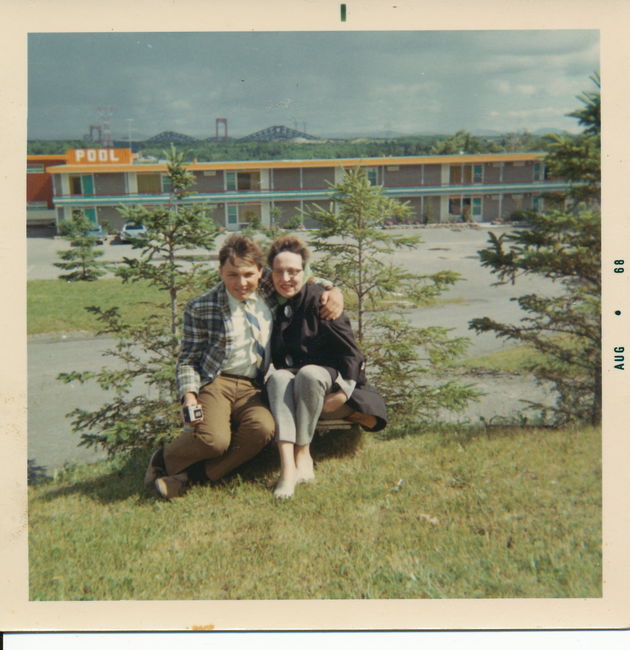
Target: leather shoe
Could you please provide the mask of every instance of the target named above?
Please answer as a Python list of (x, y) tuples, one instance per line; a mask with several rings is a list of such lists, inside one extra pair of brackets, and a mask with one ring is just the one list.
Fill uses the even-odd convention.
[(156, 479), (154, 484), (157, 491), (162, 497), (169, 500), (175, 498), (183, 496), (189, 486), (189, 481), (186, 472), (171, 476), (164, 476)]
[(157, 479), (166, 475), (166, 471), (164, 465), (157, 460), (159, 454), (160, 460), (164, 461), (161, 455), (161, 449), (157, 449), (151, 456), (144, 478), (144, 487), (147, 488), (151, 487)]
[(375, 416), (356, 411), (345, 417), (347, 420), (353, 423), (359, 424), (366, 429), (370, 429), (374, 428), (377, 424), (377, 420)]

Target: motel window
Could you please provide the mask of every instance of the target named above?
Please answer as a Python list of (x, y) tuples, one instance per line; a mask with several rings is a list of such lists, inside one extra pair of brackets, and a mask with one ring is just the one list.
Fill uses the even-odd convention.
[(457, 196), (451, 196), (449, 199), (449, 216), (462, 216), (466, 221), (471, 217), (476, 218), (480, 218), (482, 214), (482, 197), (473, 197), (473, 198)]
[(533, 179), (536, 181), (540, 181), (544, 180), (545, 175), (544, 164), (540, 162), (535, 162), (533, 168)]
[(462, 183), (462, 169), (460, 165), (450, 165), (450, 185), (457, 185)]
[(45, 172), (45, 168), (44, 165), (38, 164), (36, 165), (31, 165), (27, 167), (27, 174), (32, 174), (36, 173), (40, 174)]
[(233, 230), (243, 226), (248, 225), (256, 221), (260, 222), (262, 212), (260, 203), (248, 203), (246, 204), (228, 204), (226, 213), (228, 230), (229, 229)]
[(377, 177), (377, 168), (373, 167), (370, 167), (365, 169), (369, 183), (372, 185), (377, 185), (378, 182)]
[(158, 194), (162, 193), (162, 175), (159, 173), (137, 173), (137, 186), (139, 194)]
[(239, 207), (239, 222), (249, 224), (256, 221), (260, 222), (261, 214), (261, 204), (247, 204)]
[(256, 190), (260, 189), (260, 171), (255, 171), (253, 172), (226, 172), (225, 177), (226, 181), (226, 185), (225, 189), (229, 191), (237, 191)]
[(70, 176), (69, 178), (70, 194), (74, 195), (78, 195), (82, 194), (82, 185), (80, 176)]
[(244, 172), (246, 173), (239, 172), (237, 175), (237, 186), (239, 190), (256, 190), (260, 189), (260, 172)]
[(461, 197), (457, 196), (452, 196), (454, 197), (449, 197), (449, 215), (461, 215)]
[(455, 185), (463, 184), (468, 185), (475, 183), (481, 183), (483, 180), (483, 165), (450, 165), (450, 184)]
[(94, 184), (92, 175), (72, 175), (68, 176), (69, 184), (70, 195), (87, 195), (94, 194)]

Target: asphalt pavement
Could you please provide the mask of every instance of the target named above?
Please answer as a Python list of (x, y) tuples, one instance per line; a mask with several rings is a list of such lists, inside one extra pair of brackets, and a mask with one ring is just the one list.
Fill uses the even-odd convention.
[[(523, 315), (512, 298), (529, 292), (550, 293), (557, 291), (557, 285), (539, 278), (521, 278), (516, 285), (492, 286), (496, 279), (488, 270), (482, 268), (476, 252), (485, 246), (490, 229), (498, 234), (506, 230), (503, 226), (481, 227), (477, 229), (440, 227), (402, 231), (421, 235), (423, 242), (416, 249), (396, 252), (395, 263), (417, 273), (433, 273), (443, 269), (459, 272), (463, 279), (442, 296), (447, 300), (433, 307), (412, 310), (408, 315), (412, 324), (419, 326), (439, 325), (450, 328), (452, 336), (467, 336), (472, 341), (467, 356), (475, 356), (503, 349), (510, 345), (489, 334), (476, 335), (468, 329), (468, 321), (476, 317), (489, 316), (503, 322), (517, 322)], [(103, 452), (78, 446), (79, 436), (73, 432), (66, 413), (77, 407), (93, 409), (108, 399), (108, 395), (93, 384), (64, 384), (55, 379), (60, 372), (93, 369), (112, 364), (112, 359), (102, 355), (112, 345), (112, 341), (104, 338), (85, 337), (74, 332), (61, 335), (28, 337), (28, 457), (50, 472), (68, 462), (89, 462), (103, 457)], [(483, 416), (487, 420), (508, 417), (522, 406), (522, 399), (550, 401), (547, 391), (522, 378), (482, 376), (471, 381), (487, 395), (463, 414), (444, 417), (477, 421)], [(67, 247), (66, 241), (50, 238), (29, 238), (27, 243), (28, 259), (28, 279), (53, 279), (60, 273), (53, 263), (58, 260), (57, 251)], [(130, 246), (107, 243), (102, 248), (107, 262), (138, 254)]]

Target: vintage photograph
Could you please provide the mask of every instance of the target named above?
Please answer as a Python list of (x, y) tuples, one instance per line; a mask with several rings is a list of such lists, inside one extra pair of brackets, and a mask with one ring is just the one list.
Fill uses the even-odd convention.
[(29, 34), (28, 196), (29, 460), (34, 489), (30, 509), (30, 597), (36, 600), (588, 597), (601, 596), (600, 151), (599, 39), (596, 30), (513, 31)]
[[(604, 462), (607, 377), (625, 375), (625, 340), (604, 346), (606, 316), (623, 323), (623, 303), (604, 314), (602, 282), (625, 279), (624, 250), (603, 257), (602, 136), (606, 123), (602, 33), (597, 27), (425, 28), (419, 23), (386, 28), (219, 29), (200, 22), (199, 29), (28, 30), (25, 36), (25, 265), (27, 602), (43, 611), (80, 611), (85, 604), (106, 629), (227, 629), (253, 612), (263, 622), (246, 629), (383, 629), (462, 626), (478, 614), (514, 628), (520, 599), (557, 614), (605, 599)], [(150, 612), (141, 628), (103, 618), (131, 601)], [(466, 614), (449, 626), (443, 605), (467, 602)], [(354, 5), (339, 5), (337, 21), (350, 22)], [(194, 603), (195, 619), (186, 618), (186, 604)]]

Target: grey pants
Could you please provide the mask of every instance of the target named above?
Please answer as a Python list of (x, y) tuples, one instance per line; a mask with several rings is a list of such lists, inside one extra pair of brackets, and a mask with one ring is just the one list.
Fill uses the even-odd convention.
[[(316, 365), (306, 365), (295, 374), (288, 370), (277, 370), (272, 373), (267, 382), (267, 390), (270, 407), (276, 423), (275, 441), (291, 442), (300, 446), (308, 445), (312, 440), (317, 422), (320, 417), (325, 395), (331, 391), (332, 381), (330, 374), (326, 369)], [(352, 412), (351, 407), (345, 405), (324, 417), (329, 419), (345, 417)]]

